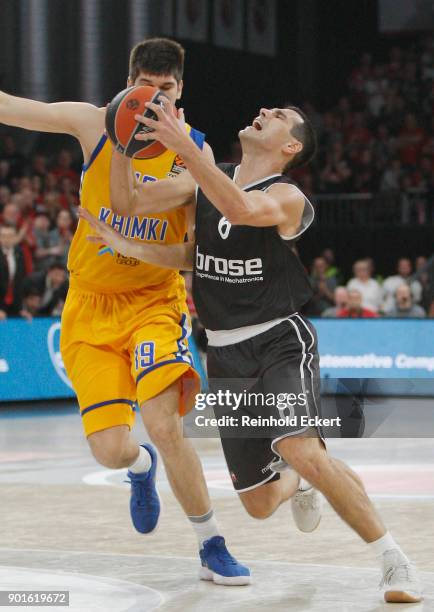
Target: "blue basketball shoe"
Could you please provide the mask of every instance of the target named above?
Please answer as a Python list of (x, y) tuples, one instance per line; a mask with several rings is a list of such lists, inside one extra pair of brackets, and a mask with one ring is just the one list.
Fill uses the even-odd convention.
[(141, 445), (148, 451), (152, 459), (152, 464), (150, 470), (144, 473), (134, 473), (129, 470), (127, 474), (130, 480), (131, 486), (130, 511), (133, 524), (137, 531), (143, 534), (150, 534), (156, 529), (159, 518), (161, 506), (160, 500), (156, 486), (157, 454), (153, 447), (149, 443)]
[(221, 536), (215, 536), (204, 542), (203, 547), (200, 551), (201, 566), (199, 575), (200, 579), (205, 580), (212, 581), (217, 584), (232, 586), (246, 585), (251, 583), (251, 579), (250, 570), (238, 562), (228, 551), (225, 544), (225, 539)]

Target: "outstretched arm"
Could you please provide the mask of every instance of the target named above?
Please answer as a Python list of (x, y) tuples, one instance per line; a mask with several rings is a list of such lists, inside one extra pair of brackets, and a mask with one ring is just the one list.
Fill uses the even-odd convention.
[(193, 270), (194, 242), (166, 245), (159, 245), (143, 243), (130, 239), (126, 238), (107, 224), (99, 220), (86, 209), (79, 208), (79, 214), (80, 218), (88, 222), (92, 229), (95, 231), (95, 235), (90, 235), (86, 238), (91, 242), (98, 244), (104, 244), (109, 246), (126, 257), (132, 257), (151, 264), (166, 268), (178, 270)]
[[(148, 127), (154, 129), (153, 138), (160, 141), (167, 147), (177, 151), (184, 161), (190, 174), (199, 185), (207, 197), (222, 214), (234, 225), (247, 225), (263, 227), (268, 226), (277, 226), (280, 232), (287, 236), (294, 235), (299, 227), (304, 206), (304, 196), (295, 186), (286, 184), (275, 184), (266, 192), (256, 190), (248, 192), (243, 191), (237, 184), (206, 158), (204, 154), (186, 137), (185, 132), (182, 128), (182, 123), (163, 107), (152, 103), (147, 103), (148, 107), (152, 109), (158, 116), (158, 121), (137, 115), (136, 119)], [(135, 137), (140, 140), (146, 139), (146, 134), (139, 134)]]
[(0, 123), (12, 126), (35, 131), (61, 133), (69, 134), (79, 139), (85, 154), (88, 158), (96, 143), (96, 139), (102, 134), (104, 111), (90, 104), (78, 102), (70, 102), (48, 103), (27, 99), (9, 95), (4, 92), (0, 92)]

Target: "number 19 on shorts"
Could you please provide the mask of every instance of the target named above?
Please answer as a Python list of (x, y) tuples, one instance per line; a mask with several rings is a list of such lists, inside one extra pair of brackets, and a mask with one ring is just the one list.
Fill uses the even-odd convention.
[(146, 368), (150, 366), (154, 363), (155, 357), (155, 346), (154, 342), (142, 342), (136, 346), (135, 351), (135, 367), (136, 371)]

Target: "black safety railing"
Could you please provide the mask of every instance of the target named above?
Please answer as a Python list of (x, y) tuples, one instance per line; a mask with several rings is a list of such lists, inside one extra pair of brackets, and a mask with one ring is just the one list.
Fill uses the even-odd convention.
[(384, 192), (375, 194), (368, 193), (319, 194), (311, 197), (316, 209), (316, 222), (323, 227), (337, 227), (362, 226), (373, 229), (388, 226), (424, 226), (428, 224), (434, 224), (434, 193), (424, 192)]

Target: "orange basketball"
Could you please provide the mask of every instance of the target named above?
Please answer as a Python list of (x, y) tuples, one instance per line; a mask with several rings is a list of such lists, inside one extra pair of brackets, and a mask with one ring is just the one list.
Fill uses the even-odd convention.
[[(135, 139), (135, 135), (139, 132), (145, 131), (151, 134), (153, 130), (136, 121), (134, 117), (138, 114), (157, 120), (157, 115), (144, 104), (148, 102), (161, 103), (161, 98), (168, 99), (159, 89), (149, 86), (133, 86), (122, 91), (115, 96), (108, 106), (106, 113), (106, 128), (109, 138), (119, 151), (128, 156), (140, 159), (147, 159), (155, 157), (163, 153), (166, 149), (161, 143), (155, 140), (144, 141)], [(175, 114), (177, 109), (171, 105)]]

